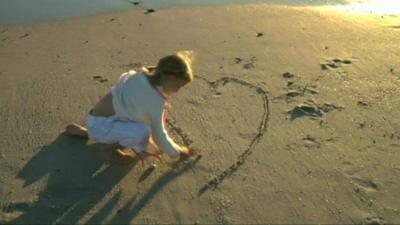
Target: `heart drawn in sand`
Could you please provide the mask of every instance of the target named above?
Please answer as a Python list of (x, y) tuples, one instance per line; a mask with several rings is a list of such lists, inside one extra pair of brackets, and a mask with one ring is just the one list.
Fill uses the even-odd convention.
[[(178, 95), (174, 100), (172, 111), (172, 122), (169, 123), (169, 128), (172, 132), (172, 136), (179, 136), (184, 145), (192, 145), (202, 150), (204, 160), (201, 161), (217, 175), (200, 188), (199, 195), (210, 189), (215, 189), (226, 178), (230, 176), (244, 164), (249, 155), (251, 155), (257, 144), (266, 132), (270, 114), (268, 97), (267, 92), (260, 87), (252, 84), (246, 81), (230, 77), (224, 77), (215, 81), (210, 81), (203, 77), (198, 76), (191, 85), (186, 88), (181, 90), (182, 94)], [(178, 122), (174, 122), (174, 118), (178, 118)], [(180, 124), (187, 126), (182, 129)], [(188, 136), (186, 132), (191, 133)], [(193, 136), (197, 138), (192, 140)]]

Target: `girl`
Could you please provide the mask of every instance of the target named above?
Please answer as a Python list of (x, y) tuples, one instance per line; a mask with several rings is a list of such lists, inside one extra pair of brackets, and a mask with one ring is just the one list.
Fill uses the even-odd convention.
[[(166, 120), (168, 116), (165, 108), (169, 106), (169, 100), (172, 95), (176, 93), (179, 89), (193, 80), (193, 74), (191, 64), (192, 52), (184, 51), (161, 58), (156, 67), (143, 68), (142, 72), (138, 73), (132, 70), (121, 75), (115, 86), (112, 87), (111, 91), (100, 100), (89, 113), (87, 123), (88, 129), (79, 125), (74, 123), (67, 125), (66, 132), (72, 135), (91, 138), (112, 148), (116, 149), (116, 153), (122, 158), (130, 160), (136, 154), (142, 162), (142, 167), (144, 164), (144, 159), (148, 156), (154, 156), (161, 160), (160, 155), (164, 152), (174, 158), (180, 156), (186, 157), (192, 154), (192, 150), (186, 147), (177, 145), (168, 135), (165, 126)], [(127, 152), (120, 149), (127, 148), (133, 150)]]

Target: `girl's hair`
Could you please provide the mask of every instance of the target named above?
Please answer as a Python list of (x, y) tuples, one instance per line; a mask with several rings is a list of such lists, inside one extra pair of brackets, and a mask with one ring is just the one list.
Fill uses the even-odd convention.
[(150, 83), (154, 86), (161, 85), (164, 79), (168, 77), (174, 77), (188, 82), (192, 81), (194, 77), (192, 69), (192, 63), (194, 55), (193, 51), (181, 51), (171, 55), (166, 56), (160, 59), (156, 67), (142, 67), (142, 71), (149, 75), (149, 79)]

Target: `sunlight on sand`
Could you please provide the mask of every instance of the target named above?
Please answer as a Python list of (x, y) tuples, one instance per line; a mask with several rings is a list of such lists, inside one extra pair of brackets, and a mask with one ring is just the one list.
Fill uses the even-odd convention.
[(348, 5), (336, 6), (337, 9), (347, 12), (362, 13), (368, 13), (382, 15), (400, 15), (400, 1), (398, 0), (370, 0), (370, 1), (362, 3), (356, 3)]
[(362, 3), (353, 3), (346, 5), (326, 6), (318, 7), (314, 7), (320, 10), (338, 12), (357, 20), (363, 20), (371, 22), (376, 22), (382, 25), (394, 28), (400, 28), (400, 0), (369, 0)]

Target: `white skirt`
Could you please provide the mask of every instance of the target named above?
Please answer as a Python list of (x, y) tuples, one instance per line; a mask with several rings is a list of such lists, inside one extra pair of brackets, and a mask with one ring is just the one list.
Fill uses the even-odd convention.
[(89, 138), (93, 139), (99, 143), (112, 144), (118, 143), (122, 146), (129, 148), (137, 152), (141, 152), (146, 151), (149, 143), (149, 139), (151, 134), (151, 130), (149, 126), (144, 123), (127, 120), (120, 120), (114, 116), (106, 117), (101, 117), (95, 116), (88, 114), (88, 128)]

